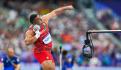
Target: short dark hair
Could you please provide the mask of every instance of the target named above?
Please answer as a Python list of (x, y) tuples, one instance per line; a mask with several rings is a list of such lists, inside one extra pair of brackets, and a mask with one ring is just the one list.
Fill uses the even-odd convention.
[(32, 25), (35, 18), (36, 18), (38, 14), (34, 13), (35, 14), (31, 14), (29, 20)]

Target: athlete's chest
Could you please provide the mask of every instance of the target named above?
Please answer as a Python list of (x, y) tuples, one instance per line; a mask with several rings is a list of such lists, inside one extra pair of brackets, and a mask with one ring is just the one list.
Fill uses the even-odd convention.
[(38, 40), (44, 43), (45, 44), (47, 44), (51, 42), (52, 40), (51, 36), (49, 32), (49, 28), (44, 26), (42, 26), (42, 28), (40, 30), (41, 34)]

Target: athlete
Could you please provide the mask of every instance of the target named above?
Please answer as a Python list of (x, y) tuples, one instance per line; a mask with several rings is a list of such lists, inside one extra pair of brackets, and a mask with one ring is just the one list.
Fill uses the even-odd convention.
[(8, 48), (7, 51), (7, 55), (5, 55), (5, 56), (1, 58), (0, 63), (0, 70), (2, 70), (4, 67), (4, 70), (20, 70), (20, 59), (19, 58), (15, 56), (14, 51), (14, 49), (12, 48)]
[(49, 13), (45, 15), (41, 16), (38, 14), (37, 13), (31, 14), (29, 18), (30, 20), (31, 25), (30, 26), (25, 35), (25, 44), (30, 45), (30, 44), (34, 44), (34, 48), (33, 52), (34, 50), (34, 55), (35, 57), (42, 66), (42, 69), (45, 70), (55, 70), (55, 64), (53, 58), (51, 54), (52, 42), (51, 36), (49, 32), (48, 23), (49, 20), (54, 17), (59, 15), (65, 11), (63, 10), (70, 10), (74, 8), (70, 5), (68, 6), (61, 7), (57, 9), (56, 9)]

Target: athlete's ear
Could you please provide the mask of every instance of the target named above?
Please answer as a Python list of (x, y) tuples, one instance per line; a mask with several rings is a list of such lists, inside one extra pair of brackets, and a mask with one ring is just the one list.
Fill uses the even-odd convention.
[(29, 20), (32, 25), (34, 21), (34, 20), (38, 15), (36, 12), (33, 12), (29, 14)]

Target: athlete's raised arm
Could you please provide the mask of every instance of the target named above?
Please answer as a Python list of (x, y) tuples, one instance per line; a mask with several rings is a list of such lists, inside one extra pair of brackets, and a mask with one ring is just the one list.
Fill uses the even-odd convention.
[(47, 14), (41, 17), (44, 21), (47, 21), (52, 18), (59, 15), (65, 11), (65, 10), (69, 10), (73, 9), (73, 6), (71, 5), (67, 6), (66, 6), (58, 8)]

